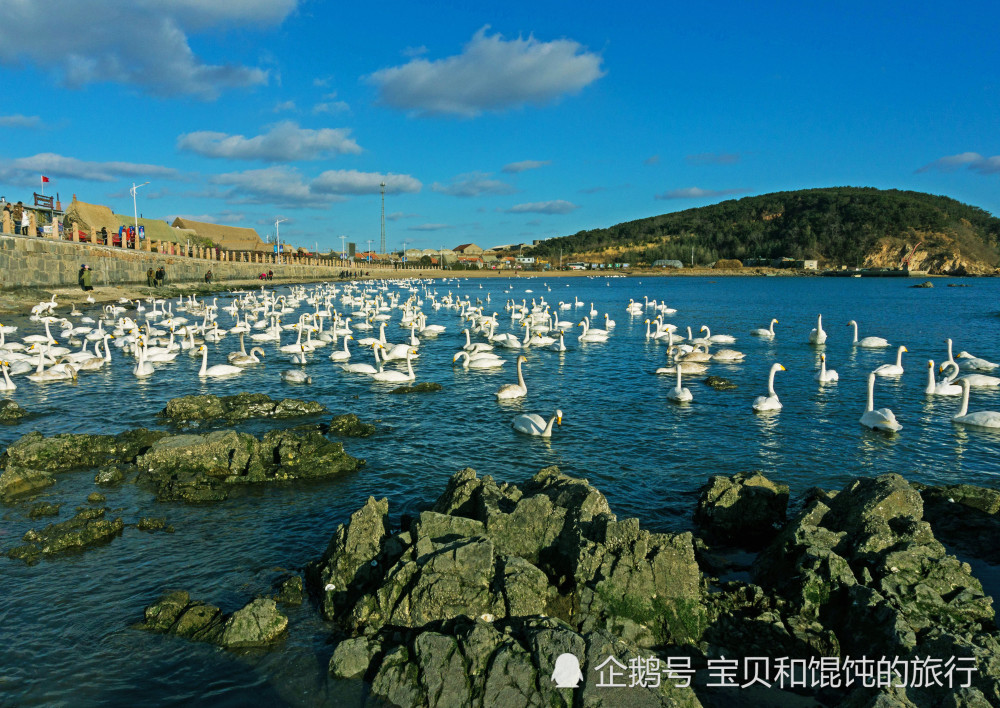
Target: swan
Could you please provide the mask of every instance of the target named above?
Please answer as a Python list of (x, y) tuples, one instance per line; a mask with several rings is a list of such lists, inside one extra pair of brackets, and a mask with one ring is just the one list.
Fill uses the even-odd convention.
[(280, 374), (280, 378), (287, 383), (301, 384), (299, 383), (312, 384), (312, 378), (301, 370), (295, 369), (282, 371)]
[[(111, 361), (110, 348), (107, 341), (114, 336), (106, 332), (103, 339), (95, 345), (95, 356), (85, 360), (81, 361), (74, 365), (77, 370), (95, 371), (102, 368)], [(104, 353), (102, 356), (99, 349), (103, 345)]]
[(698, 344), (689, 351), (682, 351), (674, 356), (675, 360), (699, 363), (704, 363), (712, 360), (712, 356), (707, 350), (707, 346), (703, 344)]
[(343, 351), (335, 350), (330, 354), (329, 359), (332, 361), (346, 361), (350, 359), (351, 355), (348, 349), (348, 341), (353, 339), (353, 335), (344, 336), (344, 347)]
[(0, 362), (0, 371), (2, 371), (3, 381), (0, 381), (0, 390), (11, 391), (15, 390), (17, 388), (16, 384), (11, 381), (9, 374), (9, 362), (5, 361)]
[(233, 366), (228, 364), (220, 364), (207, 367), (207, 348), (203, 345), (198, 349), (202, 354), (202, 364), (198, 374), (201, 377), (210, 377), (214, 378), (219, 377), (242, 373), (243, 369), (237, 366)]
[[(537, 332), (533, 334), (532, 343), (533, 346), (550, 346), (556, 343), (557, 340), (553, 337), (541, 334)], [(562, 335), (561, 331), (559, 335)]]
[(578, 325), (584, 328), (583, 333), (578, 337), (578, 341), (585, 342), (606, 342), (608, 338), (608, 334), (602, 330), (600, 331), (590, 331), (588, 318), (584, 318)]
[(958, 363), (961, 369), (969, 370), (990, 371), (997, 368), (1000, 365), (972, 355), (967, 352), (963, 351), (958, 354), (956, 358), (963, 360)]
[[(344, 371), (351, 373), (370, 374), (376, 374), (378, 370), (374, 365), (363, 363), (345, 363), (342, 367)], [(380, 366), (381, 364), (378, 354), (380, 346), (378, 343), (371, 345), (375, 357), (376, 365)]]
[(742, 352), (731, 349), (721, 349), (711, 356), (713, 361), (732, 362), (740, 362), (747, 356)]
[(895, 364), (884, 364), (876, 368), (873, 373), (878, 376), (887, 377), (893, 377), (902, 375), (904, 371), (901, 361), (902, 354), (908, 351), (905, 346), (900, 346), (897, 351), (897, 358)]
[(467, 329), (463, 330), (466, 337), (466, 343), (463, 349), (470, 352), (483, 351), (489, 351), (493, 349), (491, 344), (479, 342), (472, 344), (469, 330)]
[(505, 348), (516, 349), (520, 349), (522, 345), (519, 339), (514, 334), (504, 334), (496, 335), (494, 332), (494, 325), (492, 321), (488, 321), (489, 329), (487, 338), (490, 343), (495, 343)]
[(677, 402), (686, 402), (691, 401), (693, 397), (689, 389), (682, 387), (682, 368), (680, 362), (675, 366), (677, 378), (675, 387), (667, 394), (667, 399)]
[(412, 368), (411, 356), (418, 353), (414, 348), (407, 351), (406, 359), (407, 373), (396, 371), (383, 371), (380, 364), (379, 371), (372, 375), (372, 378), (377, 381), (389, 383), (395, 383), (406, 382), (415, 380), (415, 374)]
[(605, 329), (608, 330), (615, 328), (616, 324), (615, 320), (611, 320), (608, 313), (605, 313), (604, 317), (605, 319)]
[(821, 366), (820, 371), (815, 374), (815, 379), (820, 383), (826, 383), (837, 382), (839, 379), (839, 375), (837, 371), (826, 368), (826, 356), (825, 353), (821, 355)]
[(549, 349), (559, 352), (565, 352), (567, 349), (564, 339), (564, 332), (560, 331), (557, 339), (554, 343), (549, 346)]
[(782, 405), (774, 390), (773, 384), (775, 375), (777, 371), (786, 371), (785, 367), (778, 363), (774, 363), (771, 367), (768, 380), (768, 396), (758, 396), (754, 401), (752, 405), (754, 411), (765, 411), (780, 410)]
[[(1000, 386), (1000, 378), (981, 374), (968, 374), (956, 380), (967, 380), (972, 387), (987, 387)], [(946, 377), (944, 381), (948, 383), (954, 383), (959, 372), (959, 368), (957, 363), (953, 361), (946, 361), (939, 367), (939, 371), (943, 371), (949, 367), (954, 367), (954, 372)]]
[(867, 406), (865, 411), (860, 419), (861, 424), (874, 430), (876, 429), (888, 432), (895, 432), (901, 429), (902, 425), (898, 423), (893, 413), (890, 409), (886, 408), (874, 410), (873, 395), (876, 376), (875, 372), (870, 372), (868, 379), (868, 393)]
[(775, 338), (774, 324), (778, 323), (778, 319), (772, 319), (768, 328), (758, 328), (751, 331), (751, 335), (771, 339)]
[(77, 379), (77, 372), (69, 363), (55, 365), (46, 370), (37, 370), (33, 373), (27, 374), (27, 378), (36, 382), (42, 382)]
[(809, 335), (809, 343), (813, 345), (821, 345), (825, 344), (827, 338), (827, 334), (822, 326), (822, 315), (820, 314), (817, 319), (817, 324), (816, 328), (812, 329)]
[(952, 417), (952, 422), (975, 427), (994, 429), (1000, 429), (1000, 412), (994, 411), (977, 411), (972, 413), (968, 413), (968, 407), (970, 391), (970, 386), (968, 381), (960, 380), (962, 392), (962, 398), (961, 407), (958, 413)]
[(260, 363), (260, 358), (254, 353), (258, 351), (261, 358), (265, 357), (265, 353), (263, 349), (259, 347), (253, 347), (247, 355), (239, 354), (234, 357), (230, 358), (229, 362), (236, 366), (248, 366), (254, 364)]
[(517, 431), (525, 434), (542, 437), (550, 438), (554, 424), (561, 424), (563, 414), (562, 411), (557, 409), (554, 414), (547, 422), (539, 414), (524, 414), (516, 416), (512, 422), (512, 427)]
[(527, 362), (527, 358), (522, 355), (517, 358), (516, 366), (517, 366), (518, 384), (507, 384), (501, 387), (495, 394), (498, 400), (504, 400), (520, 398), (526, 396), (527, 390), (523, 376), (522, 368), (522, 364)]
[(719, 335), (712, 335), (708, 326), (703, 325), (700, 330), (706, 332), (705, 338), (708, 343), (717, 343), (721, 344), (726, 343), (735, 343), (736, 339), (732, 336), (723, 334)]
[(889, 347), (890, 343), (885, 339), (880, 337), (870, 336), (858, 340), (858, 326), (855, 320), (852, 320), (847, 323), (847, 326), (853, 327), (853, 345), (865, 348), (880, 348)]
[(654, 373), (660, 375), (670, 375), (674, 374), (679, 366), (684, 374), (699, 374), (707, 371), (707, 366), (698, 362), (678, 361), (675, 365), (660, 367), (656, 369)]
[(471, 359), (469, 353), (464, 351), (460, 351), (453, 356), (453, 364), (463, 358), (463, 368), (468, 369), (492, 369), (501, 367), (507, 362), (497, 357), (487, 357)]
[(962, 395), (961, 385), (951, 383), (951, 379), (945, 378), (940, 382), (936, 382), (934, 376), (934, 368), (935, 362), (932, 360), (928, 360), (928, 382), (924, 392), (929, 395), (942, 395), (947, 396)]

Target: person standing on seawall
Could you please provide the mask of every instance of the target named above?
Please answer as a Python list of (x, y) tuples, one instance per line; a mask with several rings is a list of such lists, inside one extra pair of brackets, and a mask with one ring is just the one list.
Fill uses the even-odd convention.
[(92, 272), (88, 266), (84, 266), (84, 270), (82, 276), (82, 287), (84, 291), (93, 291), (92, 280)]
[(151, 287), (155, 286), (156, 280), (153, 268), (150, 267), (147, 271), (146, 278), (147, 276), (147, 286)]
[(211, 269), (209, 269), (206, 273), (204, 277), (205, 283), (207, 284), (211, 284), (213, 275)]
[(12, 214), (13, 226), (15, 235), (21, 234), (21, 224), (24, 213), (23, 203), (19, 200), (12, 210)]
[(78, 272), (78, 283), (83, 290), (84, 288), (83, 277), (86, 269), (85, 265), (81, 264), (80, 268)]

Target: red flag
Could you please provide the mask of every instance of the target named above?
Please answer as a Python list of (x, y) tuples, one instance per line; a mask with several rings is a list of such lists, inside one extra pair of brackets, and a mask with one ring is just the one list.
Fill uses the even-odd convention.
[(48, 177), (44, 176), (41, 176), (41, 182), (43, 183), (47, 183), (50, 181)]

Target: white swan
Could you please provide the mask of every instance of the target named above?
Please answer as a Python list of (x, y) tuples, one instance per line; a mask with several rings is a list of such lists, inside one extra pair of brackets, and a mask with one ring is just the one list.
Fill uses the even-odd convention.
[(241, 354), (230, 358), (229, 363), (238, 366), (247, 366), (259, 363), (261, 362), (256, 353), (259, 352), (259, 357), (265, 357), (265, 353), (263, 349), (259, 347), (252, 347), (248, 354), (245, 355)]
[(353, 335), (344, 336), (344, 346), (343, 351), (337, 350), (332, 351), (329, 357), (330, 361), (346, 361), (350, 359), (351, 355), (348, 349), (348, 341), (353, 339)]
[(561, 425), (563, 415), (561, 410), (557, 409), (552, 417), (547, 422), (539, 414), (524, 414), (516, 416), (512, 422), (512, 427), (517, 431), (525, 434), (542, 437), (550, 438), (555, 423)]
[(928, 360), (928, 381), (924, 391), (928, 395), (939, 395), (948, 396), (961, 395), (962, 391), (961, 386), (956, 384), (951, 383), (951, 379), (944, 379), (940, 382), (936, 382), (934, 376), (934, 368), (935, 362), (932, 360)]
[(15, 390), (17, 388), (16, 384), (11, 381), (9, 374), (9, 362), (5, 361), (0, 362), (0, 371), (2, 371), (3, 381), (0, 381), (0, 390), (11, 391)]
[(208, 368), (207, 361), (207, 348), (203, 345), (198, 349), (202, 354), (202, 364), (198, 374), (201, 377), (207, 377), (214, 378), (243, 373), (243, 368), (226, 364), (218, 364)]
[(822, 315), (820, 314), (817, 319), (817, 324), (816, 328), (812, 329), (809, 335), (809, 343), (813, 345), (821, 345), (825, 344), (827, 338), (827, 334), (822, 326)]
[(584, 328), (583, 333), (578, 337), (578, 341), (585, 342), (606, 342), (608, 338), (608, 334), (605, 332), (599, 333), (590, 331), (588, 318), (584, 318), (578, 325)]
[(689, 402), (694, 398), (688, 388), (682, 387), (682, 368), (680, 362), (675, 367), (677, 378), (675, 387), (668, 392), (667, 399), (677, 402)]
[(376, 362), (376, 366), (369, 364), (361, 363), (346, 363), (342, 365), (343, 370), (350, 373), (370, 374), (374, 374), (378, 372), (377, 366), (381, 366), (381, 361), (378, 355), (381, 345), (377, 344), (371, 345)]
[(565, 352), (567, 349), (564, 339), (564, 331), (559, 331), (558, 339), (554, 343), (549, 346), (549, 349), (559, 352)]
[(953, 361), (946, 361), (939, 367), (939, 371), (943, 372), (946, 368), (950, 367), (954, 368), (954, 373), (945, 376), (944, 382), (953, 383), (957, 380), (967, 380), (972, 387), (991, 387), (1000, 386), (1000, 378), (981, 374), (967, 374), (960, 379), (956, 379), (960, 371), (957, 363)]
[(771, 367), (768, 380), (768, 396), (758, 396), (753, 402), (752, 407), (754, 411), (768, 411), (779, 410), (783, 407), (774, 389), (774, 378), (777, 371), (786, 371), (785, 367), (778, 363), (774, 363)]
[(853, 327), (853, 340), (852, 345), (864, 348), (880, 348), (889, 347), (890, 343), (885, 339), (880, 337), (870, 336), (858, 340), (858, 326), (855, 320), (851, 320), (846, 325)]
[(825, 353), (821, 355), (821, 366), (820, 371), (815, 374), (815, 379), (822, 384), (825, 383), (835, 382), (839, 380), (839, 375), (837, 371), (826, 368), (826, 356)]
[(708, 326), (703, 325), (700, 331), (706, 332), (705, 338), (708, 343), (735, 343), (736, 338), (730, 335), (723, 334), (721, 335), (712, 335)]
[(1000, 429), (1000, 412), (994, 411), (977, 411), (972, 413), (968, 413), (968, 407), (970, 391), (969, 381), (961, 380), (960, 383), (962, 390), (962, 398), (961, 407), (958, 413), (951, 418), (953, 422), (975, 427), (994, 429)]
[(884, 364), (876, 368), (873, 373), (878, 376), (887, 377), (893, 377), (902, 375), (904, 371), (901, 360), (902, 354), (908, 351), (905, 346), (900, 346), (897, 351), (897, 358), (895, 364)]
[(865, 411), (860, 419), (860, 423), (868, 428), (882, 430), (888, 432), (895, 432), (901, 429), (902, 425), (896, 420), (895, 416), (891, 410), (887, 408), (874, 410), (873, 395), (876, 376), (875, 372), (870, 372), (868, 379), (868, 391), (867, 406)]
[(730, 362), (740, 362), (747, 356), (742, 352), (736, 350), (724, 348), (711, 355), (713, 361)]
[(297, 369), (291, 369), (280, 372), (280, 378), (287, 383), (302, 384), (312, 384), (312, 379), (304, 371)]
[(523, 355), (518, 356), (516, 366), (517, 366), (518, 384), (507, 384), (501, 387), (495, 394), (498, 400), (506, 400), (520, 398), (526, 396), (527, 390), (523, 376), (522, 368), (522, 364), (528, 361)]
[(758, 328), (751, 331), (751, 335), (771, 339), (775, 338), (774, 324), (778, 323), (778, 319), (772, 319), (768, 328)]
[(371, 376), (374, 380), (387, 383), (398, 383), (411, 381), (415, 380), (415, 374), (412, 368), (411, 356), (416, 355), (417, 351), (414, 349), (407, 350), (406, 359), (407, 373), (396, 371), (383, 371), (380, 365), (380, 370)]
[(960, 359), (959, 366), (963, 369), (967, 370), (990, 371), (997, 368), (1000, 364), (994, 363), (979, 357), (976, 357), (962, 350), (955, 358)]
[(453, 356), (453, 363), (457, 363), (459, 359), (463, 359), (462, 367), (466, 369), (492, 369), (502, 367), (507, 361), (494, 356), (472, 359), (468, 352), (460, 351)]

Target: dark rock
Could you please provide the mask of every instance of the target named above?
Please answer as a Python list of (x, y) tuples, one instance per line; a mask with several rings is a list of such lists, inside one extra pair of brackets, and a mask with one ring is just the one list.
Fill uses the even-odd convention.
[(373, 424), (361, 422), (357, 415), (352, 413), (334, 416), (331, 420), (329, 426), (329, 432), (332, 434), (345, 437), (366, 437), (370, 436), (376, 432), (376, 426)]
[(106, 502), (106, 497), (103, 495), (95, 492), (90, 494), (87, 498), (87, 502), (93, 504), (100, 504)]
[(702, 487), (694, 518), (696, 523), (704, 530), (711, 541), (747, 547), (761, 546), (775, 536), (785, 518), (789, 494), (788, 486), (772, 482), (758, 472), (748, 473), (738, 473), (730, 477), (718, 475), (711, 477), (706, 485)]
[(94, 479), (95, 483), (101, 485), (112, 485), (120, 483), (125, 480), (125, 471), (122, 466), (116, 465), (110, 465), (99, 468)]
[(9, 550), (7, 554), (10, 558), (23, 560), (30, 564), (35, 563), (40, 557), (75, 551), (82, 551), (89, 547), (106, 543), (121, 534), (124, 524), (120, 517), (110, 521), (103, 518), (107, 509), (84, 509), (67, 521), (49, 525), (39, 531), (33, 530), (26, 532), (23, 538), (26, 544)]
[(294, 575), (282, 581), (277, 587), (278, 592), (275, 600), (279, 603), (290, 605), (301, 605), (303, 598), (303, 581), (301, 576)]
[(19, 423), (22, 419), (28, 415), (28, 411), (12, 400), (2, 400), (0, 403), (0, 424), (14, 424)]
[(38, 518), (58, 515), (62, 504), (55, 504), (45, 502), (34, 505), (28, 514), (29, 518)]
[(191, 600), (187, 592), (177, 591), (165, 594), (160, 600), (146, 608), (143, 622), (140, 627), (149, 631), (172, 634), (198, 641), (213, 643), (226, 648), (262, 647), (274, 643), (287, 628), (288, 619), (278, 611), (274, 600), (257, 598), (231, 615), (224, 615), (218, 607)]
[(264, 394), (241, 393), (233, 396), (195, 395), (179, 397), (170, 400), (160, 415), (178, 422), (203, 421), (224, 419), (230, 422), (255, 418), (287, 418), (319, 414), (326, 410), (324, 406), (315, 402), (292, 399), (275, 400)]
[(442, 385), (437, 383), (429, 382), (423, 382), (410, 386), (401, 386), (391, 390), (390, 394), (400, 394), (423, 393), (434, 392), (442, 390)]
[(739, 388), (735, 383), (728, 379), (716, 376), (708, 376), (702, 381), (707, 385), (719, 391), (732, 390)]
[(168, 434), (166, 432), (135, 429), (116, 435), (61, 434), (46, 438), (37, 431), (29, 433), (11, 444), (0, 458), (0, 465), (8, 469), (12, 467), (43, 471), (50, 474), (83, 468), (93, 468), (108, 464), (132, 462), (138, 455)]
[(374, 658), (380, 651), (380, 643), (367, 637), (347, 638), (336, 645), (329, 664), (329, 672), (331, 676), (341, 679), (348, 679), (362, 676), (368, 669)]
[(931, 281), (925, 281), (925, 282), (917, 284), (910, 286), (912, 288), (933, 288), (934, 286)]
[(167, 525), (165, 518), (142, 517), (135, 527), (139, 530), (151, 532), (156, 531), (163, 531), (167, 533), (173, 533), (175, 530), (172, 525)]
[(1000, 547), (995, 540), (1000, 537), (1000, 491), (965, 484), (934, 487), (913, 483), (913, 487), (919, 490), (924, 504), (924, 517), (930, 524), (936, 537), (966, 554), (993, 564), (1000, 564)]
[(322, 478), (358, 469), (364, 462), (345, 453), (341, 444), (328, 441), (315, 426), (270, 431), (259, 440), (251, 435), (230, 430), (216, 431), (202, 435), (186, 434), (163, 438), (136, 459), (136, 465), (140, 468), (139, 481), (154, 485), (159, 499), (204, 502), (225, 499), (234, 485), (255, 484), (296, 479)]
[(34, 494), (54, 484), (55, 480), (51, 475), (42, 471), (24, 468), (8, 463), (6, 468), (0, 475), (0, 501), (8, 502), (18, 497)]

